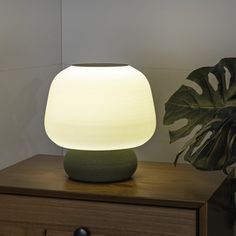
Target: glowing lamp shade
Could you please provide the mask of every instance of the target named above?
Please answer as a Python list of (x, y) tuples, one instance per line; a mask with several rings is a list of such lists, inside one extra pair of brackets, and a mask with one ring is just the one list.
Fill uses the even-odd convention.
[(119, 150), (128, 149), (142, 145), (151, 138), (155, 130), (156, 124), (156, 119), (151, 90), (148, 82), (145, 76), (139, 71), (129, 65), (117, 64), (81, 64), (71, 66), (61, 72), (56, 76), (51, 85), (48, 97), (45, 116), (45, 126), (46, 132), (50, 139), (60, 146), (70, 149), (76, 150), (99, 151)]

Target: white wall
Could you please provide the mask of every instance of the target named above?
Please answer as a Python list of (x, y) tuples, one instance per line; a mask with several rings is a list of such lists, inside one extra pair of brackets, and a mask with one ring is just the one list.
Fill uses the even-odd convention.
[(60, 0), (0, 0), (0, 102), (0, 169), (38, 153), (53, 153), (58, 154), (62, 151), (49, 141), (44, 131), (43, 124), (43, 118), (48, 89), (51, 81), (61, 68), (61, 5)]
[[(138, 68), (146, 74), (152, 87), (158, 116), (158, 129), (153, 138), (142, 147), (137, 149), (140, 158), (159, 161), (173, 161), (179, 146), (183, 141), (170, 145), (167, 128), (162, 125), (164, 109), (164, 104), (168, 98), (183, 82), (188, 73), (199, 66), (215, 64), (221, 57), (235, 56), (236, 29), (234, 25), (235, 19), (236, 0), (179, 0), (175, 2), (170, 0), (62, 0), (62, 30), (63, 66), (83, 62), (121, 62), (130, 64)], [(0, 109), (1, 113), (0, 120), (0, 168), (8, 165), (37, 153), (60, 153), (61, 149), (52, 144), (45, 134), (43, 126), (43, 118), (48, 88), (51, 81), (61, 68), (61, 9), (60, 0), (0, 0)]]
[(182, 84), (185, 77), (192, 70), (201, 66), (214, 65), (221, 57), (236, 56), (236, 30), (235, 26), (236, 16), (235, 12), (236, 6), (236, 0), (180, 0), (176, 1), (168, 0), (79, 0), (62, 0), (63, 5), (62, 18), (62, 34), (63, 62), (64, 66), (76, 63), (87, 62), (121, 62), (130, 64), (140, 69), (148, 78), (153, 90), (157, 110), (158, 122), (158, 129), (152, 140), (137, 150), (140, 158), (159, 161), (173, 161), (174, 157), (183, 141), (170, 145), (167, 129), (162, 124), (164, 104), (172, 93)]

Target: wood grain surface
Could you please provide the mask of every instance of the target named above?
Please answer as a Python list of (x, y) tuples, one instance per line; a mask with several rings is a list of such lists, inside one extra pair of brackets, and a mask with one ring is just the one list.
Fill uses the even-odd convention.
[(170, 163), (139, 162), (139, 167), (133, 178), (127, 181), (105, 184), (91, 184), (69, 180), (63, 169), (63, 157), (58, 156), (38, 155), (1, 171), (0, 172), (0, 236), (73, 236), (73, 232), (79, 227), (87, 227), (93, 236), (183, 236), (220, 236), (225, 235), (230, 236), (234, 235), (230, 210), (232, 203), (231, 183), (230, 179), (234, 177), (234, 169), (230, 169), (230, 175), (226, 176), (221, 171), (209, 172), (199, 171), (187, 164), (180, 164), (175, 167)]
[[(0, 222), (0, 236), (45, 236), (46, 231), (42, 228), (30, 225), (15, 223), (17, 222), (12, 223)], [(73, 234), (70, 235), (73, 236)]]
[(150, 205), (179, 207), (192, 208), (199, 208), (205, 204), (211, 197), (217, 189), (227, 177), (223, 173), (218, 171), (214, 172), (209, 172), (199, 171), (187, 164), (178, 164), (177, 167), (170, 163), (139, 162), (138, 169), (133, 178), (127, 181), (107, 184), (90, 184), (69, 180), (66, 175), (63, 168), (63, 157), (58, 156), (38, 155), (6, 169), (0, 172), (0, 193), (7, 193), (37, 196), (53, 197), (58, 198), (87, 200), (102, 201)]
[(8, 224), (0, 222), (0, 235), (3, 236), (25, 236), (26, 234), (26, 230), (22, 227), (16, 226), (13, 224)]
[[(85, 227), (95, 236), (99, 235), (108, 236), (114, 235), (125, 236), (131, 235), (140, 236), (148, 235), (153, 236), (184, 236), (196, 236), (196, 221), (197, 214), (195, 210), (160, 207), (142, 206), (127, 204), (84, 201), (48, 198), (42, 197), (38, 197), (16, 196), (4, 194), (0, 194), (0, 221), (16, 222), (37, 225), (47, 225), (48, 234), (55, 234), (52, 228), (50, 232), (50, 225), (53, 225), (55, 231), (62, 231), (55, 228), (60, 228), (67, 225), (71, 230), (71, 236), (73, 231), (80, 227)], [(70, 231), (64, 231), (64, 235), (70, 234)]]

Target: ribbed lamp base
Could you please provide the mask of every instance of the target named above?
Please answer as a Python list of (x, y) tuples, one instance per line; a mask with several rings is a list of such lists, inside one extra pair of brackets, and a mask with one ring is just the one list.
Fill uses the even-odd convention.
[(137, 167), (137, 160), (135, 152), (131, 149), (127, 149), (125, 150), (103, 151), (92, 151), (70, 150), (68, 151), (64, 159), (64, 168), (66, 172), (70, 179), (78, 181), (89, 182), (101, 183), (108, 182), (115, 182), (125, 180), (131, 178), (135, 171)]

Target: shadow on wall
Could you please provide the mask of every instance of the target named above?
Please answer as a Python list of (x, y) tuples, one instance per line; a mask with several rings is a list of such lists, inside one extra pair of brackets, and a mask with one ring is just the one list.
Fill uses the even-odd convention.
[(47, 96), (48, 88), (51, 81), (43, 81), (36, 72), (31, 72), (23, 70), (19, 70), (15, 71), (4, 71), (0, 72), (1, 76), (0, 85), (1, 90), (0, 97), (0, 108), (1, 112), (0, 123), (0, 143), (1, 167), (12, 163), (20, 158), (26, 158), (36, 153), (38, 148), (39, 152), (43, 149), (39, 141), (42, 140), (42, 135), (48, 143), (44, 129), (43, 123), (43, 119)]
[(168, 127), (163, 125), (163, 120), (165, 108), (165, 103), (169, 98), (183, 83), (190, 70), (171, 69), (149, 68), (139, 68), (145, 75), (149, 81), (152, 91), (156, 110), (157, 120), (157, 127), (156, 131), (154, 135), (147, 143), (142, 146), (137, 148), (136, 152), (139, 158), (140, 159), (154, 161), (172, 162), (175, 160), (175, 156), (184, 143), (185, 139), (180, 140), (172, 144), (169, 143)]

